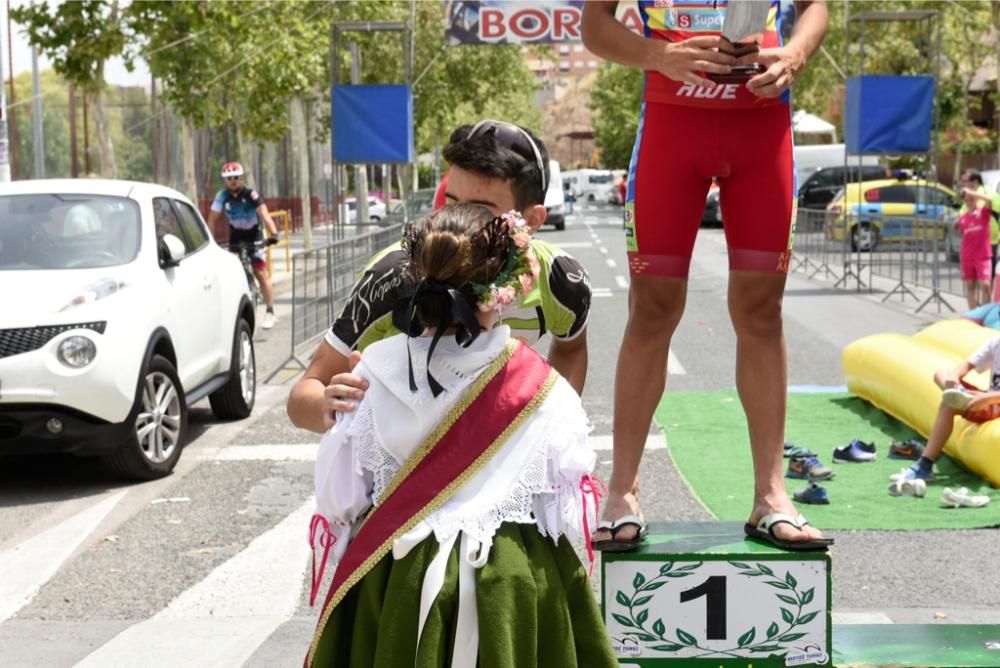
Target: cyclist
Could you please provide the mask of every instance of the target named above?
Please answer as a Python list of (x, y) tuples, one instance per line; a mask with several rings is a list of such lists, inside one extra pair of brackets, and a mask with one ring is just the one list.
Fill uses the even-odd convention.
[[(268, 244), (277, 242), (277, 228), (269, 213), (264, 200), (258, 192), (245, 186), (243, 168), (239, 162), (227, 162), (222, 166), (221, 176), (226, 186), (218, 192), (211, 206), (208, 223), (211, 229), (215, 230), (220, 219), (224, 215), (229, 227), (230, 251), (239, 252), (232, 247), (236, 244), (252, 244), (262, 239), (260, 221), (262, 220), (269, 233)], [(266, 306), (266, 313), (261, 325), (264, 329), (271, 329), (276, 321), (273, 308), (273, 292), (271, 283), (266, 270), (266, 257), (262, 247), (252, 253), (252, 266)]]

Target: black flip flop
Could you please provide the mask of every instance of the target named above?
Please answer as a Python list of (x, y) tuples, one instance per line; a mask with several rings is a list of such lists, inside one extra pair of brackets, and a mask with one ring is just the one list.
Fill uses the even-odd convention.
[(783, 540), (774, 534), (773, 527), (777, 524), (785, 523), (800, 529), (810, 524), (802, 514), (795, 517), (780, 513), (773, 513), (763, 517), (756, 526), (746, 523), (744, 529), (746, 536), (753, 539), (769, 544), (784, 550), (795, 551), (810, 551), (825, 550), (834, 544), (834, 538), (824, 538), (794, 541)]
[[(598, 525), (597, 530), (605, 529), (612, 533), (612, 539), (592, 542), (592, 547), (596, 550), (606, 552), (625, 552), (635, 550), (648, 534), (648, 525), (642, 517), (635, 515), (626, 515), (614, 521), (602, 520)], [(626, 526), (633, 526), (637, 528), (636, 536), (628, 540), (617, 540), (618, 530)]]

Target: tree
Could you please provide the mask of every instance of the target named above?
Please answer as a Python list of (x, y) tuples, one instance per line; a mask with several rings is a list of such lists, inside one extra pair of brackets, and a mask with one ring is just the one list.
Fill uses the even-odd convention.
[(11, 9), (11, 18), (24, 26), (30, 43), (38, 48), (52, 61), (55, 71), (85, 94), (92, 110), (99, 151), (99, 171), (102, 176), (116, 177), (117, 173), (114, 150), (102, 97), (105, 88), (104, 67), (109, 58), (123, 54), (128, 36), (128, 24), (123, 19), (118, 0), (80, 0), (75, 2), (63, 2), (53, 9), (47, 2), (37, 3)]
[(589, 106), (594, 113), (593, 120), (595, 142), (601, 152), (603, 166), (608, 168), (623, 169), (629, 166), (636, 135), (643, 88), (643, 72), (638, 69), (611, 63), (605, 63), (600, 66), (595, 84), (591, 91)]
[[(66, 110), (68, 103), (68, 87), (65, 81), (49, 68), (40, 73), (40, 84), (42, 99), (42, 117), (43, 123), (45, 172), (47, 177), (69, 177), (71, 172), (71, 157), (69, 135), (69, 126)], [(16, 144), (11, 148), (16, 154), (20, 178), (30, 178), (34, 171), (33, 133), (29, 130), (32, 126), (32, 104), (20, 102), (30, 100), (33, 94), (31, 72), (24, 72), (13, 80), (19, 105), (11, 110), (11, 116), (16, 119), (17, 127), (25, 130), (18, 132)]]

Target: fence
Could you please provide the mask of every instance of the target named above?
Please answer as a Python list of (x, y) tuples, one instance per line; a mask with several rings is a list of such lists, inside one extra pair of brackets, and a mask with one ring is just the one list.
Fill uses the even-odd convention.
[(295, 253), (292, 258), (292, 303), (290, 356), (264, 382), (268, 382), (278, 373), (292, 364), (304, 369), (308, 365), (298, 356), (301, 349), (308, 344), (312, 343), (327, 331), (346, 303), (357, 276), (375, 253), (400, 239), (402, 232), (401, 224), (378, 229), (321, 247)]
[[(953, 309), (942, 297), (942, 293), (964, 295), (964, 290), (958, 261), (961, 239), (953, 229), (954, 216), (951, 212), (933, 216), (882, 216), (876, 219), (860, 219), (856, 216), (811, 209), (799, 209), (797, 214), (792, 269), (806, 274), (809, 278), (822, 277), (833, 281), (836, 288), (875, 292), (873, 276), (895, 282), (883, 296), (882, 301), (898, 296), (901, 301), (914, 300), (917, 312), (935, 302), (940, 312), (942, 303), (948, 310)], [(931, 292), (921, 300), (913, 289), (918, 287)]]

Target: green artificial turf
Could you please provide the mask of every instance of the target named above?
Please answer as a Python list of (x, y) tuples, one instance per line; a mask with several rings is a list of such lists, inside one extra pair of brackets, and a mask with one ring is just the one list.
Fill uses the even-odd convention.
[[(1000, 492), (944, 455), (936, 465), (937, 480), (929, 485), (925, 498), (889, 496), (889, 476), (911, 462), (887, 458), (890, 442), (918, 436), (910, 428), (857, 397), (843, 393), (793, 393), (788, 394), (787, 440), (816, 452), (824, 465), (837, 471), (834, 480), (819, 483), (828, 489), (830, 505), (797, 504), (813, 525), (823, 529), (859, 529), (900, 530), (974, 528), (1000, 525)], [(662, 399), (654, 417), (666, 435), (669, 451), (688, 486), (714, 516), (723, 521), (745, 521), (751, 508), (753, 488), (751, 456), (745, 418), (735, 389), (716, 392), (667, 392)], [(832, 449), (848, 443), (855, 438), (877, 444), (876, 462), (833, 464)], [(940, 505), (940, 494), (945, 487), (967, 487), (977, 494), (988, 494), (992, 501), (984, 508), (951, 508)], [(789, 494), (805, 486), (806, 481), (786, 478)]]

